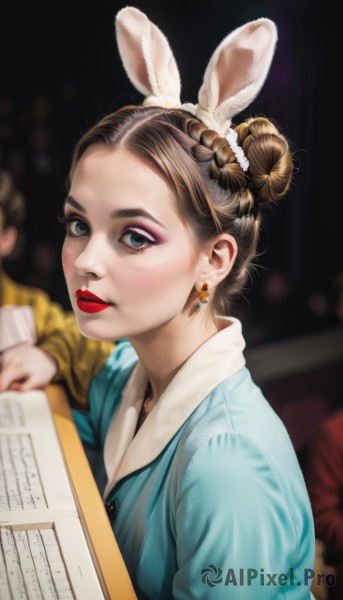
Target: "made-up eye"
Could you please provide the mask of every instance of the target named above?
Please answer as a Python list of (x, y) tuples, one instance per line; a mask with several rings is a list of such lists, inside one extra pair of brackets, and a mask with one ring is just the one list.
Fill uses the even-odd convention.
[(121, 242), (133, 250), (142, 250), (148, 247), (157, 243), (158, 242), (148, 234), (136, 228), (127, 228), (122, 234), (120, 238)]

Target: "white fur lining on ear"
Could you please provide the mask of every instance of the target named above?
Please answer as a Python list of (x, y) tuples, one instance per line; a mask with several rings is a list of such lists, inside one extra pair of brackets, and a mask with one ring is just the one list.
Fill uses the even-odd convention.
[(238, 28), (225, 37), (214, 52), (205, 71), (203, 82), (198, 95), (198, 104), (186, 103), (181, 105), (180, 98), (181, 83), (177, 65), (169, 44), (163, 33), (139, 10), (133, 7), (125, 7), (117, 13), (115, 25), (118, 47), (125, 70), (136, 89), (146, 96), (143, 105), (153, 105), (170, 108), (181, 107), (197, 117), (209, 127), (223, 136), (228, 132), (233, 117), (247, 107), (258, 94), (268, 74), (275, 50), (277, 39), (277, 30), (274, 22), (266, 18), (257, 19)]
[(117, 13), (115, 24), (117, 43), (124, 67), (131, 82), (146, 98), (143, 104), (170, 107), (180, 106), (180, 94), (181, 86), (179, 72), (167, 39), (157, 26), (150, 22), (144, 13), (133, 7), (125, 7)]
[(213, 54), (205, 71), (203, 83), (199, 91), (198, 97), (199, 103), (195, 105), (187, 103), (181, 106), (195, 115), (209, 127), (224, 136), (228, 132), (233, 117), (249, 105), (258, 94), (268, 74), (275, 50), (277, 39), (277, 30), (275, 24), (269, 19), (262, 18), (242, 26), (231, 33), (220, 43)]

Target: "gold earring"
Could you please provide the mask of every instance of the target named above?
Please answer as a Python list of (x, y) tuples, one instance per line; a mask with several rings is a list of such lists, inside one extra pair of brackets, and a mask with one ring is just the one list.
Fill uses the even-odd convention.
[(209, 302), (209, 298), (208, 285), (207, 283), (204, 283), (200, 289), (199, 298), (198, 302), (194, 305), (195, 310), (199, 311), (201, 307), (202, 304), (205, 304)]

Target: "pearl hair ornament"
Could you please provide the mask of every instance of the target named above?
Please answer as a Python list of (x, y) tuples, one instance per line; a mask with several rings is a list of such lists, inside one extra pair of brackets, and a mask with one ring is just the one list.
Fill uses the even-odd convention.
[(229, 132), (225, 137), (231, 149), (235, 155), (238, 162), (244, 172), (248, 171), (249, 165), (249, 161), (245, 155), (242, 147), (237, 144), (238, 135), (236, 131), (231, 128)]

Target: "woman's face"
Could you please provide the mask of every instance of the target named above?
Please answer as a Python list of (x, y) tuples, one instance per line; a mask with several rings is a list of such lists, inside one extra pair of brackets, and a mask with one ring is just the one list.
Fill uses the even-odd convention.
[(123, 337), (131, 338), (158, 330), (167, 324), (182, 328), (188, 317), (192, 301), (189, 296), (193, 291), (199, 270), (200, 254), (177, 210), (174, 194), (165, 181), (153, 168), (125, 149), (110, 149), (100, 144), (89, 147), (79, 161), (74, 172), (70, 193), (65, 204), (65, 216), (67, 220), (67, 231), (62, 254), (63, 266), (71, 302), (81, 331), (85, 336), (95, 339), (116, 340)]

